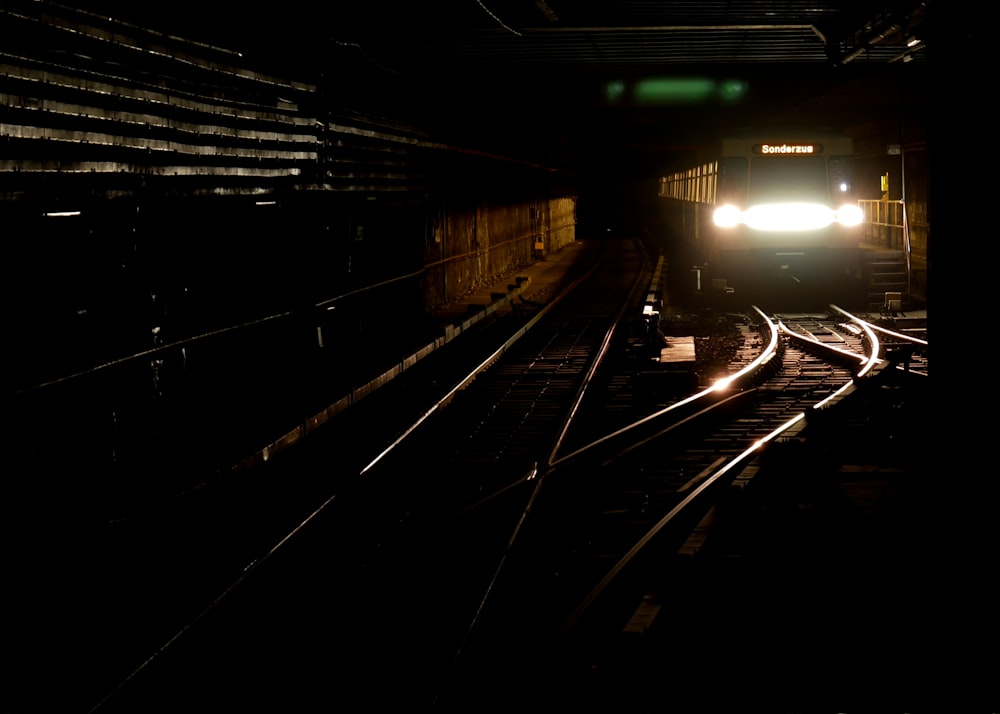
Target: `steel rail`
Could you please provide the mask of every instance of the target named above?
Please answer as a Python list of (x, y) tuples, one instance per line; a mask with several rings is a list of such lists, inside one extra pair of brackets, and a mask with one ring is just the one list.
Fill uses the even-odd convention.
[[(517, 484), (532, 482), (533, 486), (521, 511), (495, 569), (456, 650), (452, 664), (457, 664), (462, 658), (481, 620), (486, 607), (509, 561), (509, 557), (515, 546), (546, 481), (547, 474), (551, 472), (556, 455), (597, 371), (607, 355), (614, 337), (617, 333), (626, 310), (634, 299), (643, 272), (640, 268), (633, 284), (619, 306), (587, 368), (583, 379), (559, 428), (557, 437), (545, 461), (547, 468), (539, 470), (536, 462), (530, 473), (518, 480)], [(480, 504), (491, 499), (492, 495), (476, 503)]]
[[(97, 713), (131, 682), (176, 644), (186, 633), (231, 595), (257, 570), (284, 548), (311, 523), (317, 520), (339, 497), (336, 493), (327, 498), (284, 535), (261, 556), (245, 566), (238, 577), (227, 586), (188, 622), (183, 625), (158, 648), (114, 686), (89, 710), (90, 714)], [(455, 395), (473, 382), (475, 378), (491, 366), (546, 315), (552, 310), (598, 269), (601, 261), (598, 260), (583, 274), (565, 287), (487, 357), (453, 385), (450, 389), (359, 471), (358, 476), (362, 477), (387, 455), (399, 446), (436, 412), (451, 402)]]
[[(642, 535), (587, 594), (563, 623), (552, 646), (553, 651), (562, 646), (602, 595), (607, 592), (633, 561), (655, 541), (656, 537), (683, 514), (704, 501), (711, 489), (719, 484), (729, 473), (736, 477), (769, 444), (792, 430), (805, 424), (811, 411), (821, 410), (853, 391), (855, 384), (852, 380), (806, 410), (799, 412), (753, 443), (726, 463), (720, 465), (718, 459), (707, 473), (698, 477), (698, 485)], [(848, 356), (858, 361), (864, 371), (879, 362), (872, 357), (877, 354), (877, 340), (873, 341), (871, 355), (867, 356), (849, 352), (794, 332), (780, 322), (776, 323), (766, 318), (776, 339), (778, 332), (790, 335), (823, 349), (839, 357)], [(707, 415), (712, 407), (698, 413), (695, 417)]]
[(554, 467), (566, 464), (591, 452), (598, 447), (627, 436), (640, 427), (660, 419), (690, 405), (706, 402), (733, 387), (739, 387), (750, 380), (778, 354), (778, 331), (776, 326), (764, 312), (755, 306), (753, 308), (765, 321), (769, 328), (769, 336), (768, 343), (753, 361), (734, 374), (718, 380), (708, 387), (645, 417), (589, 443), (562, 457), (551, 461), (550, 466)]
[(885, 334), (895, 339), (904, 341), (923, 346), (927, 346), (928, 342), (926, 340), (892, 330), (882, 326), (867, 321), (835, 305), (829, 305), (832, 309), (848, 318), (860, 326), (867, 325), (874, 331)]

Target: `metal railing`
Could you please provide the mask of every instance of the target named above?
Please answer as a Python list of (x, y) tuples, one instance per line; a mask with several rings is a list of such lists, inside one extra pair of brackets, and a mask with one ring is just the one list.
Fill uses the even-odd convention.
[(864, 242), (869, 244), (888, 249), (909, 252), (909, 240), (905, 204), (902, 200), (859, 200), (858, 203), (864, 213)]
[(929, 224), (923, 219), (925, 212), (920, 205), (916, 206), (916, 213), (912, 218), (905, 200), (859, 200), (858, 204), (862, 209), (864, 215), (862, 240), (864, 244), (889, 251), (899, 251), (905, 259), (909, 295), (925, 299), (928, 267), (927, 250), (929, 235)]

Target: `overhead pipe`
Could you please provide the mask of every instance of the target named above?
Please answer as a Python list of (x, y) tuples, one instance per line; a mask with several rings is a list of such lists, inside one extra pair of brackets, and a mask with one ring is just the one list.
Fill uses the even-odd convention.
[(897, 24), (893, 24), (878, 34), (864, 41), (863, 46), (856, 49), (840, 60), (841, 65), (847, 64), (855, 59), (878, 43), (883, 41), (894, 34), (902, 32), (902, 27)]
[[(852, 61), (865, 52), (894, 34), (898, 33), (904, 36), (908, 33), (912, 34), (914, 24), (913, 20), (922, 16), (928, 4), (925, 0), (920, 2), (909, 12), (902, 16), (903, 23), (907, 25), (908, 29), (898, 22), (892, 24), (878, 34), (870, 37), (863, 42), (862, 46), (853, 51), (840, 60), (840, 64), (846, 64)], [(915, 51), (915, 47), (909, 47), (890, 61), (893, 62), (901, 59), (905, 60)]]

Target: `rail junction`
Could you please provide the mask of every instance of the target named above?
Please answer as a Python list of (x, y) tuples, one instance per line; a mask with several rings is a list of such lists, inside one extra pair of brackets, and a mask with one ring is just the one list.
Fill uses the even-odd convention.
[[(715, 615), (706, 608), (722, 595), (709, 584), (748, 587), (734, 600), (772, 610), (760, 592), (819, 577), (844, 578), (849, 559), (869, 575), (879, 552), (900, 568), (913, 564), (906, 542), (912, 510), (894, 514), (888, 531), (877, 502), (890, 491), (906, 491), (910, 506), (928, 496), (906, 447), (918, 445), (927, 396), (926, 338), (882, 328), (833, 305), (827, 314), (769, 313), (758, 307), (709, 319), (712, 329), (695, 341), (713, 359), (681, 366), (656, 361), (670, 338), (650, 332), (645, 306), (661, 271), (634, 243), (610, 240), (593, 268), (569, 276), (558, 292), (489, 322), (350, 408), (334, 438), (313, 437), (237, 478), (196, 488), (149, 518), (119, 521), (105, 572), (109, 589), (154, 607), (172, 582), (170, 605), (154, 628), (101, 628), (123, 654), (117, 668), (92, 677), (95, 711), (169, 710), (197, 700), (216, 706), (367, 702), (422, 711), (500, 710), (530, 696), (552, 705), (593, 701), (646, 707), (663, 696), (662, 684), (633, 682), (656, 661), (676, 678), (670, 687), (703, 686), (709, 674), (686, 670), (707, 635), (725, 641), (758, 620)], [(867, 475), (850, 471), (852, 449), (881, 449), (885, 467)], [(724, 676), (748, 686), (761, 671), (749, 662)], [(787, 705), (806, 696), (806, 680), (784, 689)], [(792, 626), (773, 612), (772, 636), (791, 637)], [(885, 340), (906, 344), (906, 360), (886, 357)], [(395, 684), (372, 689), (365, 674), (376, 671)], [(263, 624), (254, 612), (283, 613)], [(788, 612), (806, 613), (798, 600)]]

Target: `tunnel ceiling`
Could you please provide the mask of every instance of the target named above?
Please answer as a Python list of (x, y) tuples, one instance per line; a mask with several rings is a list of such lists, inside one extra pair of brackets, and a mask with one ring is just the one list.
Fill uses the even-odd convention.
[(895, 110), (924, 85), (934, 46), (933, 0), (886, 3), (851, 0), (468, 0), (306, 3), (302, 0), (252, 4), (229, 0), (128, 3), (117, 0), (80, 0), (79, 8), (152, 29), (240, 51), (249, 66), (321, 83), (332, 101), (354, 102), (366, 96), (379, 106), (395, 102), (403, 111), (430, 112), (459, 132), (471, 122), (516, 139), (548, 126), (571, 142), (600, 144), (610, 154), (628, 148), (641, 155), (651, 147), (684, 146), (722, 125), (743, 127), (793, 119), (841, 126), (886, 105)]
[[(251, 4), (228, 0), (127, 3), (116, 0), (90, 0), (79, 7), (172, 32), (226, 44), (249, 53), (264, 53), (286, 65), (312, 72), (323, 55), (347, 48), (385, 71), (408, 75), (442, 75), (448, 78), (476, 72), (523, 76), (566, 72), (591, 76), (758, 67), (782, 68), (893, 64), (926, 61), (931, 1), (907, 0), (894, 3), (835, 0), (443, 0), (436, 2), (305, 2), (301, 0)], [(922, 41), (911, 48), (906, 43), (914, 39)]]

